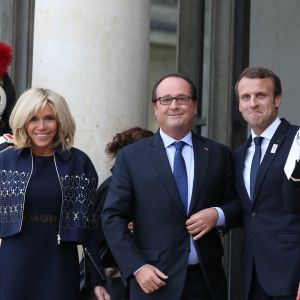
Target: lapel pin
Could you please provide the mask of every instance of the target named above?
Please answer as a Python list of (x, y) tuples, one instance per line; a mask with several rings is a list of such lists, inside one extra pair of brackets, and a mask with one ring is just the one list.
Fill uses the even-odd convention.
[(208, 148), (204, 147), (203, 149), (206, 151), (208, 151)]
[(271, 151), (271, 153), (275, 153), (277, 149), (278, 145), (279, 144), (273, 144)]

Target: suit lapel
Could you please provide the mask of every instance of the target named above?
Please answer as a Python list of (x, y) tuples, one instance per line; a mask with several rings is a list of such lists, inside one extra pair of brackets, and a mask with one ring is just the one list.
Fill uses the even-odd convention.
[(240, 153), (240, 154), (238, 157), (238, 161), (236, 162), (238, 167), (236, 179), (237, 180), (241, 183), (237, 185), (241, 188), (241, 190), (243, 199), (247, 199), (246, 200), (245, 202), (249, 209), (251, 207), (252, 203), (252, 202), (249, 196), (245, 185), (244, 176), (244, 164), (247, 151), (247, 150), (250, 145), (252, 141), (252, 137), (250, 136), (247, 141), (242, 147)]
[(189, 209), (189, 212), (191, 212), (197, 200), (200, 196), (201, 190), (203, 190), (203, 186), (204, 182), (207, 172), (208, 162), (210, 153), (209, 152), (209, 146), (201, 139), (200, 138), (193, 135), (192, 139), (193, 141), (194, 163), (194, 178), (192, 194), (191, 201)]
[(267, 149), (264, 157), (261, 164), (258, 172), (256, 181), (255, 185), (254, 196), (253, 202), (255, 202), (256, 197), (261, 186), (267, 171), (269, 168), (273, 160), (274, 160), (278, 153), (281, 147), (282, 146), (286, 136), (286, 131), (289, 125), (289, 123), (283, 119), (272, 138)]
[(170, 196), (171, 201), (176, 204), (182, 213), (186, 216), (186, 213), (178, 192), (176, 183), (174, 179), (170, 165), (164, 145), (159, 133), (158, 131), (154, 136), (149, 145), (150, 150), (150, 154), (152, 161), (157, 173), (157, 175), (162, 185)]

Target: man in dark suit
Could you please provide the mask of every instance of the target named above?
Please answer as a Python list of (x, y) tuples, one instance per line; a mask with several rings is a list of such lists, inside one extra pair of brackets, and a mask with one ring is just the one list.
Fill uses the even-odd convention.
[(236, 182), (236, 189), (243, 213), (245, 233), (243, 282), (244, 286), (244, 299), (295, 300), (300, 279), (300, 210), (295, 208), (292, 212), (287, 209), (290, 205), (285, 201), (293, 203), (300, 200), (300, 191), (293, 190), (293, 198), (287, 199), (286, 184), (287, 178), (284, 172), (284, 167), (296, 133), (300, 127), (291, 125), (284, 119), (279, 119), (278, 110), (282, 100), (281, 81), (271, 70), (261, 67), (246, 68), (242, 73), (236, 85), (236, 92), (239, 103), (239, 109), (251, 129), (251, 135), (246, 143), (239, 147), (234, 154)]
[[(190, 79), (179, 74), (170, 74), (157, 81), (153, 89), (153, 107), (160, 129), (155, 135), (120, 150), (114, 167), (112, 180), (104, 208), (102, 222), (106, 238), (114, 256), (121, 269), (123, 277), (129, 281), (131, 300), (153, 299), (162, 300), (222, 300), (227, 299), (227, 291), (226, 280), (222, 264), (223, 249), (219, 233), (215, 226), (233, 227), (238, 219), (240, 211), (235, 197), (231, 156), (229, 149), (225, 146), (203, 137), (197, 137), (192, 132), (192, 124), (197, 111), (197, 101), (196, 88)], [(134, 227), (133, 234), (128, 231), (127, 224), (133, 218)]]

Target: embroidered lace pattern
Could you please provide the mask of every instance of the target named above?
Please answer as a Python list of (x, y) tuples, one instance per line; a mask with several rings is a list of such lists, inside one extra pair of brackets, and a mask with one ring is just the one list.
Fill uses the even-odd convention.
[(97, 182), (96, 178), (90, 179), (83, 174), (79, 176), (75, 175), (70, 176), (68, 175), (60, 178), (63, 191), (63, 196), (64, 200), (61, 214), (62, 218), (61, 227), (64, 228), (86, 228), (90, 229), (94, 228), (95, 223), (94, 214), (94, 199), (95, 193), (97, 186)]
[(7, 170), (0, 170), (0, 223), (8, 223), (15, 222), (19, 221), (22, 217), (24, 206), (24, 196), (26, 188), (27, 183), (29, 179), (30, 173), (22, 172)]
[[(74, 175), (61, 177), (60, 179), (63, 192), (63, 203), (61, 213), (61, 228), (68, 229), (82, 228), (83, 229), (93, 229), (95, 225), (94, 210), (94, 197), (97, 186), (97, 178), (90, 179), (83, 174), (79, 176)], [(30, 173), (7, 170), (0, 170), (0, 223), (5, 223), (20, 222), (22, 219), (24, 207), (24, 196), (26, 191), (26, 187), (30, 177)]]

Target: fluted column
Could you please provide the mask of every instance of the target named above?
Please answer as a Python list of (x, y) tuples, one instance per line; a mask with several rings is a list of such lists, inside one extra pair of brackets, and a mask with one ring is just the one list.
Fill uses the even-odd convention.
[(134, 126), (140, 126), (145, 127), (147, 123), (147, 100), (150, 12), (150, 0), (120, 0), (116, 1), (108, 0), (35, 0), (35, 13), (32, 85), (45, 87), (55, 90), (66, 98), (77, 123), (76, 146), (86, 151), (94, 162), (101, 179), (107, 176), (110, 164), (104, 153), (105, 146), (115, 133)]

